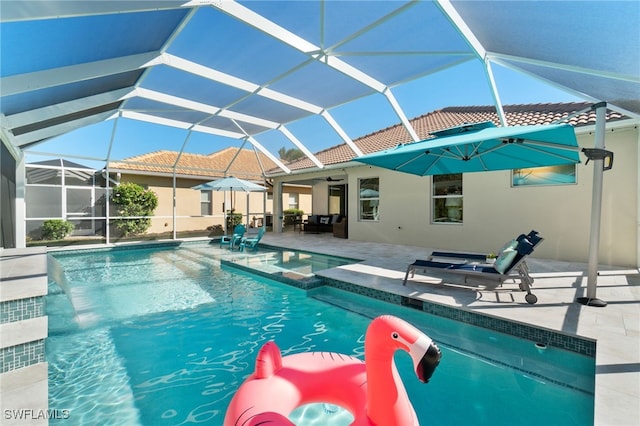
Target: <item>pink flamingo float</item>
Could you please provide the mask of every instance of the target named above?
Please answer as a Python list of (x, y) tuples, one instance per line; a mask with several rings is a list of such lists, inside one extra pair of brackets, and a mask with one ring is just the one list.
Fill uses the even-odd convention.
[(294, 425), (287, 417), (294, 409), (305, 404), (322, 402), (337, 405), (348, 410), (354, 417), (353, 425), (403, 426), (418, 425), (418, 420), (393, 360), (394, 352), (399, 349), (408, 352), (412, 359), (418, 379), (425, 383), (429, 380), (441, 358), (441, 352), (428, 336), (402, 319), (392, 316), (380, 316), (372, 321), (367, 330), (365, 338), (365, 361), (343, 354), (328, 352), (308, 352), (282, 357), (280, 350), (274, 342), (268, 342), (260, 350), (257, 357), (255, 370), (240, 387), (232, 399), (224, 420), (224, 426)]

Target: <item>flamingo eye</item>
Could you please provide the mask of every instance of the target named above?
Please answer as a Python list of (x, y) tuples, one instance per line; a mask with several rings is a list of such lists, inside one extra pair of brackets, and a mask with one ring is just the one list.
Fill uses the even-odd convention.
[(399, 336), (397, 332), (393, 332), (391, 336), (395, 341), (397, 338), (398, 340)]

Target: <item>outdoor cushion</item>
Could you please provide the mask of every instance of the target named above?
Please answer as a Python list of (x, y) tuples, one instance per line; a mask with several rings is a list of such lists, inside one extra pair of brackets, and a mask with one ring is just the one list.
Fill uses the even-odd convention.
[(506, 270), (510, 267), (514, 260), (518, 252), (515, 248), (507, 247), (502, 253), (496, 260), (494, 267), (499, 273), (504, 274)]
[(512, 240), (504, 244), (503, 247), (501, 247), (497, 254), (498, 258), (505, 250), (511, 249), (514, 250), (516, 249), (518, 245), (518, 241), (515, 239)]
[(329, 224), (331, 218), (329, 217), (321, 217), (320, 219), (320, 223), (323, 224)]

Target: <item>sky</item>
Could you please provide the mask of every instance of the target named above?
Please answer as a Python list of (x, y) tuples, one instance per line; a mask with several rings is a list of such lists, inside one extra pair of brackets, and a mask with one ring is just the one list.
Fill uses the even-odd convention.
[[(79, 163), (96, 168), (104, 167), (102, 162), (95, 159), (108, 157), (115, 161), (158, 150), (180, 151), (186, 140), (185, 152), (207, 154), (229, 146), (241, 146), (241, 141), (193, 132), (187, 141), (187, 131), (129, 119), (110, 120), (73, 131), (37, 145), (28, 150), (39, 154), (27, 154), (27, 162), (41, 161), (52, 157), (40, 153), (60, 153), (74, 156)], [(449, 106), (493, 105), (488, 84), (475, 63), (467, 63), (453, 69), (394, 88), (392, 92), (409, 119)], [(354, 139), (399, 123), (399, 119), (383, 95), (376, 94), (330, 110), (331, 114), (349, 136)], [(536, 103), (584, 101), (574, 95), (520, 73), (494, 65), (493, 71), (503, 105)], [(322, 117), (313, 116), (286, 125), (288, 129), (314, 153), (342, 143), (342, 139), (332, 130)], [(255, 137), (275, 156), (282, 146), (288, 149), (296, 147), (278, 131), (269, 131)], [(112, 133), (115, 137), (111, 152), (108, 151)], [(252, 148), (248, 141), (244, 148)]]

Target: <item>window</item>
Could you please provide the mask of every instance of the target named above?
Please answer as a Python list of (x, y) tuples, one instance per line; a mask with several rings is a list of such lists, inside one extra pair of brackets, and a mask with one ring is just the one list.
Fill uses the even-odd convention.
[(443, 223), (461, 223), (463, 220), (463, 207), (462, 176), (461, 172), (456, 174), (449, 174), (433, 176), (432, 181), (432, 193), (433, 207), (432, 214), (433, 222)]
[(201, 206), (201, 215), (203, 216), (207, 216), (212, 214), (212, 192), (210, 191), (201, 191), (201, 198), (200, 202)]
[(336, 214), (346, 216), (346, 185), (332, 185), (328, 187), (329, 191), (328, 207), (328, 214)]
[(359, 201), (359, 219), (367, 221), (379, 221), (379, 178), (358, 179), (359, 187), (358, 186)]
[(288, 196), (288, 208), (291, 209), (297, 209), (298, 207), (299, 194), (297, 193), (289, 193)]
[(560, 185), (574, 184), (577, 182), (576, 177), (576, 168), (575, 164), (570, 164), (566, 165), (562, 165), (520, 169), (514, 169), (512, 172), (512, 187), (523, 186), (537, 186)]

